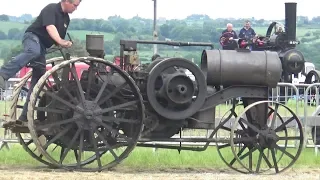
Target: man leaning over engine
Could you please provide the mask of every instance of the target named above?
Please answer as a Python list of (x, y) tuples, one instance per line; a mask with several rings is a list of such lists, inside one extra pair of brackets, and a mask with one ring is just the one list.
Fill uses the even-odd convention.
[[(51, 3), (44, 7), (37, 18), (26, 30), (22, 40), (23, 51), (13, 59), (0, 68), (0, 88), (5, 89), (5, 81), (12, 77), (25, 66), (28, 64), (33, 68), (31, 82), (27, 97), (21, 115), (18, 120), (21, 124), (27, 121), (27, 110), (28, 102), (34, 86), (40, 78), (46, 71), (46, 62), (45, 57), (46, 49), (51, 47), (54, 44), (64, 47), (72, 47), (72, 42), (64, 40), (70, 21), (69, 14), (74, 12), (80, 4), (81, 0), (62, 0), (58, 3)], [(11, 124), (9, 123), (2, 126), (6, 128), (6, 125)]]

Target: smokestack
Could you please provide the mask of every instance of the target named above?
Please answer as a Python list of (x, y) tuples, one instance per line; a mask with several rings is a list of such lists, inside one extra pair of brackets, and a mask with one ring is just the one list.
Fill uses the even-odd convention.
[[(285, 31), (287, 35), (287, 39), (290, 44), (290, 41), (296, 41), (296, 26), (297, 8), (297, 3), (291, 2), (289, 3), (285, 3)], [(294, 44), (293, 46), (295, 46)]]

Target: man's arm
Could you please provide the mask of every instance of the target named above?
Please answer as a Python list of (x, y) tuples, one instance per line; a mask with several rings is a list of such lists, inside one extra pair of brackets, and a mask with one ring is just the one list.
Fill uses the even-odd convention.
[(56, 25), (47, 25), (46, 28), (47, 31), (50, 36), (56, 43), (60, 45), (62, 41), (62, 39), (59, 34), (55, 26)]
[(55, 18), (55, 8), (51, 6), (53, 5), (47, 5), (42, 11), (42, 25), (47, 28), (46, 29), (51, 38), (58, 44), (62, 43), (61, 42), (61, 38), (55, 26), (56, 19)]
[(256, 34), (253, 28), (252, 31), (252, 35), (255, 36), (256, 36)]
[(67, 47), (71, 46), (71, 42), (65, 40), (61, 38), (60, 34), (58, 32), (56, 27), (55, 26), (56, 19), (55, 18), (55, 7), (51, 7), (54, 5), (47, 5), (42, 11), (42, 24), (46, 29), (49, 35), (57, 44), (62, 46)]
[(239, 33), (239, 38), (244, 38), (243, 31), (243, 29), (241, 29)]
[(237, 33), (234, 31), (234, 37), (232, 38), (237, 39), (238, 39)]

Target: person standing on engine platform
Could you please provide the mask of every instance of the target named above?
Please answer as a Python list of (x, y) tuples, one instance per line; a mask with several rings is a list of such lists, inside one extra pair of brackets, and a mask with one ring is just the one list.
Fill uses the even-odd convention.
[(246, 21), (243, 28), (240, 30), (239, 34), (239, 38), (246, 39), (251, 39), (255, 37), (256, 37), (256, 33), (255, 33), (254, 29), (251, 28), (251, 26), (250, 21)]
[(0, 69), (0, 88), (5, 89), (5, 81), (12, 77), (20, 70), (29, 63), (33, 70), (32, 76), (31, 83), (23, 109), (21, 115), (17, 121), (23, 122), (27, 122), (27, 110), (28, 102), (34, 86), (40, 78), (46, 71), (46, 61), (45, 57), (46, 49), (51, 47), (54, 44), (59, 46), (68, 48), (72, 46), (72, 42), (64, 40), (70, 21), (69, 14), (74, 12), (80, 4), (81, 0), (62, 0), (58, 3), (51, 3), (44, 7), (37, 18), (26, 30), (24, 35), (22, 39), (23, 51), (13, 59), (4, 65)]
[(227, 26), (227, 28), (223, 31), (221, 36), (220, 41), (222, 45), (222, 48), (225, 50), (234, 50), (236, 47), (236, 41), (235, 43), (234, 39), (238, 39), (237, 33), (233, 30), (233, 25), (230, 23), (228, 23)]

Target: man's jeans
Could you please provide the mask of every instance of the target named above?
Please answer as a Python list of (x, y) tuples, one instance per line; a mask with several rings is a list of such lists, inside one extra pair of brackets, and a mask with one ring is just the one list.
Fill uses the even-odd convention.
[(12, 77), (25, 66), (29, 63), (30, 67), (33, 69), (32, 74), (31, 83), (23, 109), (21, 116), (20, 115), (19, 120), (26, 121), (27, 121), (27, 109), (30, 96), (32, 92), (33, 88), (43, 74), (45, 73), (46, 69), (45, 50), (44, 46), (40, 43), (39, 39), (35, 34), (28, 32), (26, 32), (23, 37), (22, 43), (24, 48), (22, 53), (21, 53), (9, 62), (1, 67), (0, 71), (0, 75), (6, 80), (7, 80)]

